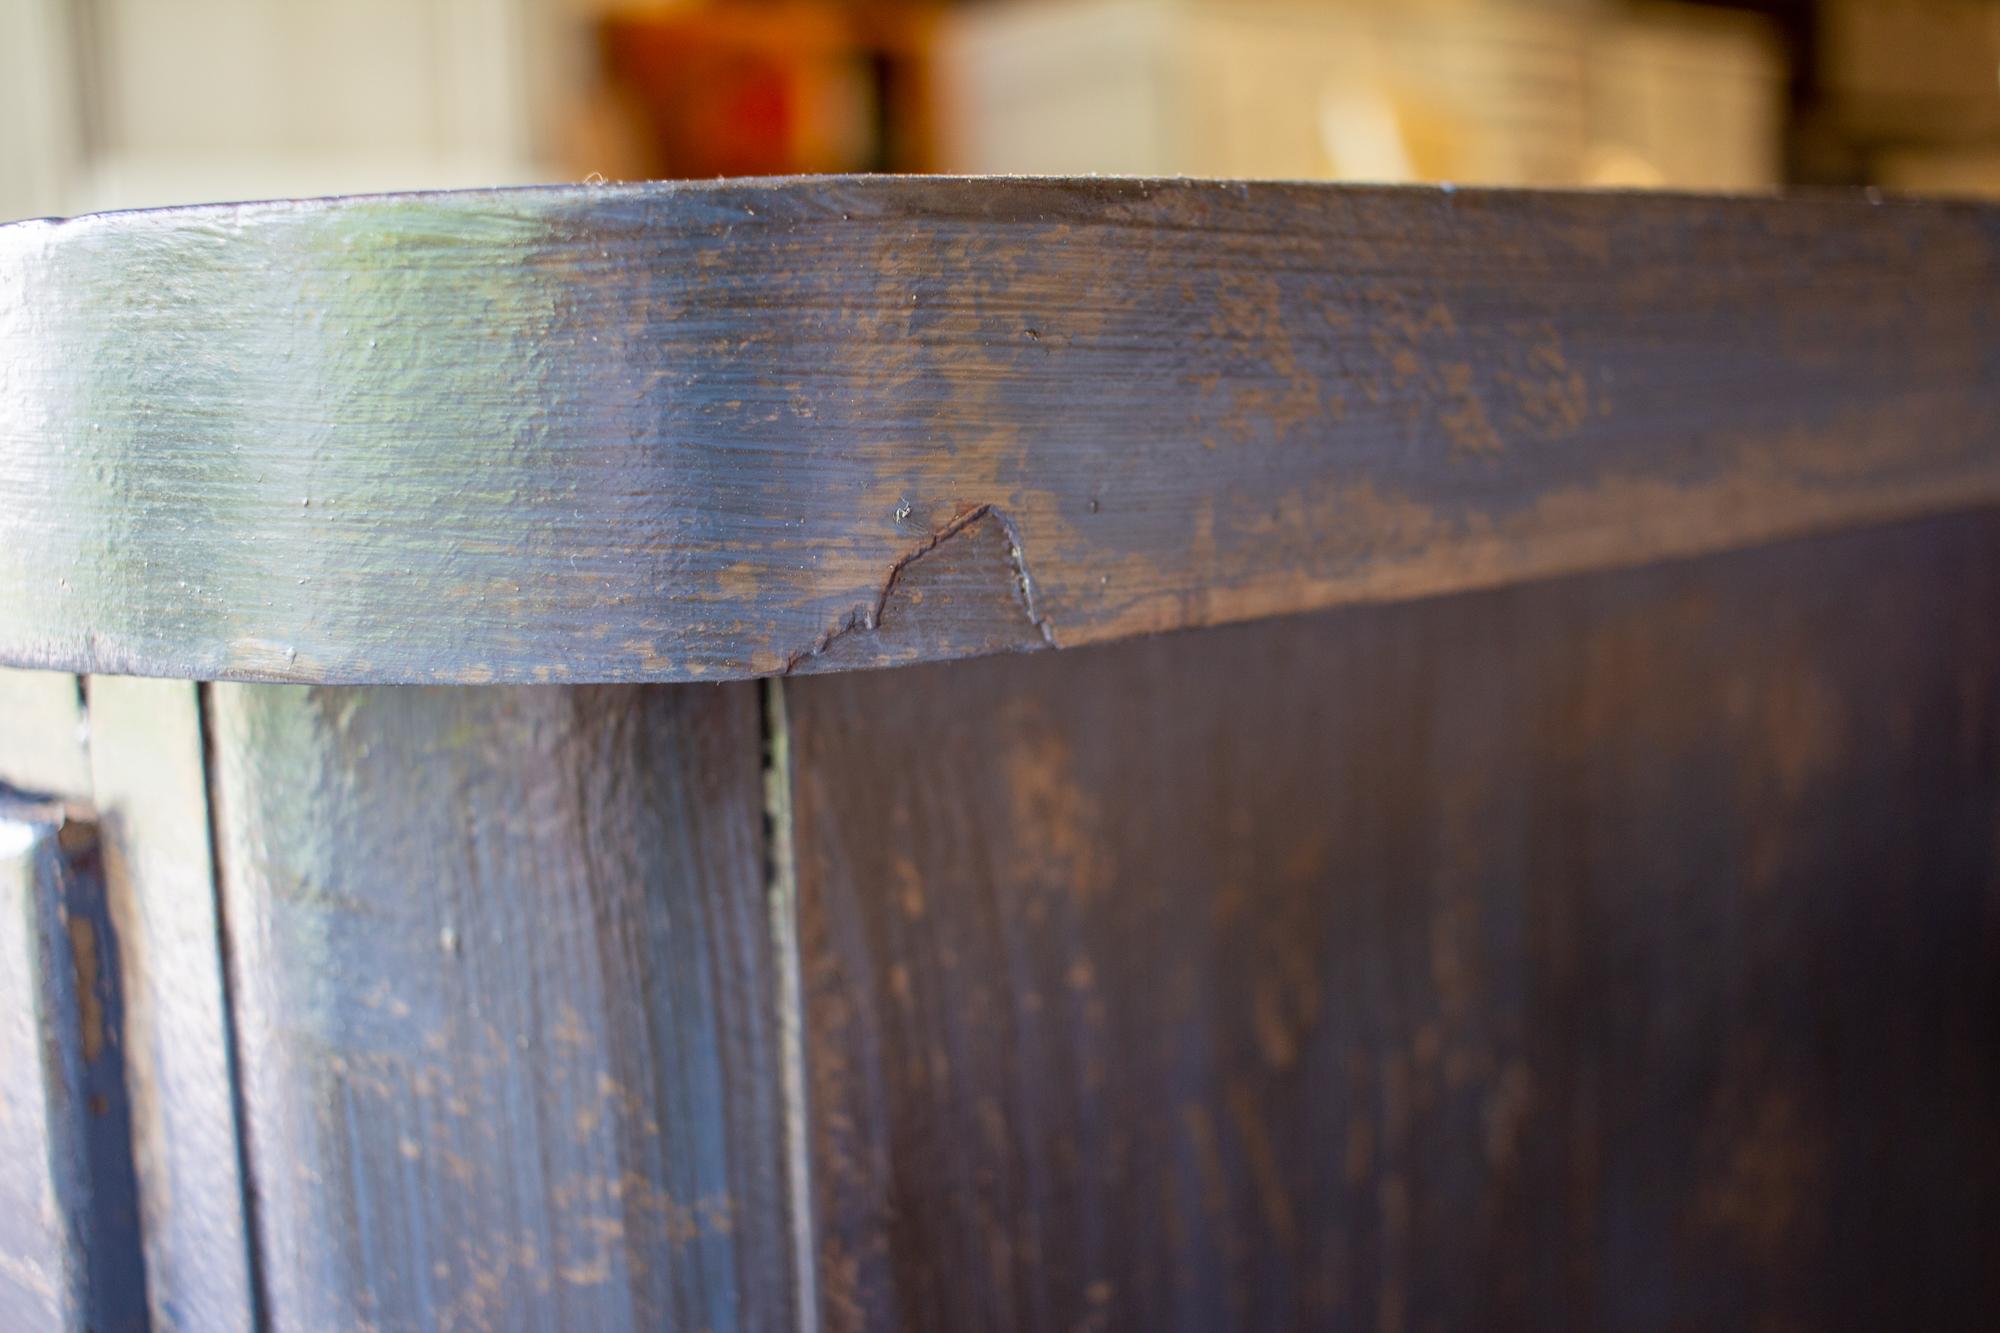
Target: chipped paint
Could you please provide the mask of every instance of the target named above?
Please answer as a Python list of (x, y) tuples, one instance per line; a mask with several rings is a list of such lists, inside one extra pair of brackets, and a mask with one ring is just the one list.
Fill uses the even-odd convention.
[(879, 633), (914, 547), (983, 505), (1007, 527), (1036, 638), (1064, 646), (1743, 546), (1815, 530), (2000, 502), (2000, 460), (1986, 427), (2000, 409), (2000, 211), (1975, 205), (1453, 191), (1214, 182), (834, 178), (499, 191), (162, 210), (0, 227), (1, 491), (19, 539), (0, 550), (0, 662), (81, 670), (317, 683), (711, 680), (805, 669), (850, 669), (1019, 649), (984, 597), (926, 611), (921, 635)]

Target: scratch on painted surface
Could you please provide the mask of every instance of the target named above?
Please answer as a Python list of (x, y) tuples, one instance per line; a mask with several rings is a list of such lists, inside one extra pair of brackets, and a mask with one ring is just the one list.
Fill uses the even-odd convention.
[(1053, 628), (1037, 609), (1033, 580), (1027, 565), (1019, 530), (1004, 511), (991, 504), (982, 504), (962, 512), (892, 563), (871, 606), (857, 606), (810, 646), (787, 656), (780, 674), (791, 675), (806, 659), (821, 656), (836, 642), (857, 632), (880, 630), (908, 571), (952, 542), (974, 532), (982, 523), (991, 522), (1005, 539), (1007, 580), (1024, 614), (1045, 647), (1059, 647)]

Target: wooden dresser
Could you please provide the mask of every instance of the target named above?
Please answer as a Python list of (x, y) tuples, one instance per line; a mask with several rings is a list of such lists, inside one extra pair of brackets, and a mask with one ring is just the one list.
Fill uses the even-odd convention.
[(2000, 208), (1850, 196), (1733, 198), (1095, 179), (832, 178), (388, 196), (103, 215), (0, 227), (0, 663), (0, 1277), (6, 1329), (1063, 1330), (1992, 1327), (2000, 1312)]

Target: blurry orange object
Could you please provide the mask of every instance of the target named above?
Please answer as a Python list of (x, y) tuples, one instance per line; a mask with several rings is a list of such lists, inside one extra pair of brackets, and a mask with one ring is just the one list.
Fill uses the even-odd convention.
[(852, 171), (917, 171), (929, 168), (931, 139), (927, 65), (928, 10), (899, 7), (856, 8), (797, 0), (763, 3), (734, 2), (619, 12), (599, 21), (599, 58), (612, 102), (631, 123), (619, 137), (638, 160), (618, 164), (620, 176), (689, 177)]

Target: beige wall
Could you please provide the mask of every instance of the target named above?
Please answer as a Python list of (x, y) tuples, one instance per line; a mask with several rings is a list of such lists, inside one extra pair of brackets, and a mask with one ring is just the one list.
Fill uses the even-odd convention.
[(0, 0), (0, 111), (9, 127), (0, 143), (0, 216), (228, 198), (516, 183), (545, 178), (547, 104), (570, 56), (561, 8), (547, 0)]

